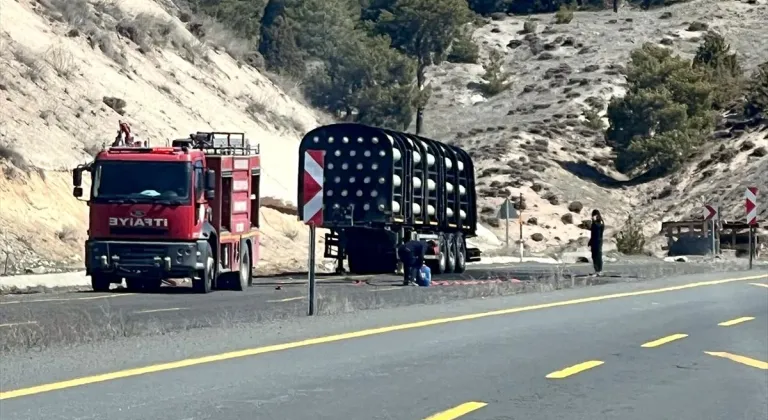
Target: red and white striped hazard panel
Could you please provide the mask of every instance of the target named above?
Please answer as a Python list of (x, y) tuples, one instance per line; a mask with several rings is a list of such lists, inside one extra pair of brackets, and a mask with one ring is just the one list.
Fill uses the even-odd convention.
[(321, 150), (306, 150), (304, 156), (304, 166), (302, 192), (303, 192), (303, 205), (302, 220), (307, 224), (313, 224), (319, 227), (323, 222), (323, 194), (324, 162), (324, 157), (325, 151)]
[(755, 187), (747, 187), (745, 194), (745, 202), (747, 223), (750, 225), (754, 225), (757, 224), (757, 218), (758, 214), (757, 207), (757, 201), (758, 189)]

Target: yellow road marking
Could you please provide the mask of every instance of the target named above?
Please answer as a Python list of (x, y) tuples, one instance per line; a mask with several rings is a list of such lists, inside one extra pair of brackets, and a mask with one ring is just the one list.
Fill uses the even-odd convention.
[(641, 347), (646, 348), (652, 348), (660, 346), (664, 344), (684, 338), (689, 336), (686, 334), (674, 334), (659, 339), (642, 344)]
[(574, 365), (564, 369), (550, 373), (551, 374), (546, 375), (546, 378), (551, 379), (562, 379), (579, 373), (596, 367), (605, 363), (602, 361), (593, 360)]
[(760, 283), (750, 283), (750, 285), (752, 285), (762, 287), (768, 288), (768, 284)]
[(733, 319), (728, 321), (722, 322), (717, 325), (721, 326), (725, 326), (726, 327), (753, 320), (756, 318), (752, 317), (741, 317), (739, 318)]
[(292, 301), (305, 299), (305, 297), (303, 296), (298, 296), (300, 297), (295, 297), (282, 299), (276, 300), (269, 300), (266, 302), (272, 303), (283, 302), (287, 302)]
[(152, 313), (163, 312), (178, 311), (187, 309), (189, 308), (167, 308), (163, 309), (144, 310), (133, 312), (136, 314), (143, 314)]
[(10, 323), (0, 324), (0, 327), (9, 327), (13, 326), (24, 325), (37, 324), (37, 321), (25, 321), (27, 322), (22, 322)]
[(6, 301), (0, 301), (0, 305), (9, 304), (20, 304), (31, 303), (65, 301), (93, 300), (98, 299), (113, 298), (126, 296), (135, 295), (135, 293), (114, 293), (116, 294), (106, 295), (85, 297), (71, 298), (63, 298), (41, 299), (28, 300)]
[(412, 329), (511, 314), (622, 298), (655, 294), (730, 283), (734, 282), (760, 279), (767, 275), (757, 275), (745, 277), (699, 282), (662, 288), (589, 297), (493, 311), (416, 322), (369, 329), (272, 345), (165, 363), (78, 378), (8, 391), (0, 391), (0, 400), (13, 398), (129, 377), (221, 361), (310, 346)]
[(391, 291), (394, 290), (399, 290), (403, 288), (401, 287), (390, 287), (386, 288), (379, 288), (369, 290), (372, 292)]
[(462, 404), (445, 411), (440, 412), (430, 416), (423, 420), (453, 420), (474, 411), (484, 407), (488, 404), (487, 403), (481, 402), (468, 402), (463, 404)]
[(745, 356), (737, 355), (725, 352), (711, 352), (705, 351), (706, 354), (727, 359), (749, 366), (764, 370), (768, 370), (768, 362), (766, 362), (750, 358)]

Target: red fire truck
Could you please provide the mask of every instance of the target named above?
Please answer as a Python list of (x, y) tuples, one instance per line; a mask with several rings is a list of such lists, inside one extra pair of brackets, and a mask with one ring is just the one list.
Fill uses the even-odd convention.
[(199, 132), (186, 139), (173, 140), (169, 147), (149, 147), (143, 142), (116, 139), (115, 146), (102, 150), (90, 164), (78, 166), (73, 172), (73, 196), (83, 197), (82, 176), (84, 171), (90, 172), (91, 182), (88, 238), (85, 244), (85, 267), (95, 291), (108, 291), (112, 283), (121, 283), (124, 278), (128, 288), (137, 291), (157, 289), (167, 279), (191, 278), (194, 290), (203, 294), (215, 289), (245, 290), (252, 282), (253, 268), (259, 257), (259, 204), (260, 162), (259, 147), (252, 148), (243, 133), (225, 132)]

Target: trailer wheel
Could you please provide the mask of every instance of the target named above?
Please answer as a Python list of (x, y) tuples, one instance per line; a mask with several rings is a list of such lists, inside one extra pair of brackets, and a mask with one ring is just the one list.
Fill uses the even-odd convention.
[(465, 242), (462, 235), (455, 235), (454, 238), (455, 247), (454, 248), (456, 251), (456, 263), (453, 272), (459, 274), (463, 273), (466, 269), (466, 256), (467, 252), (466, 249)]
[(447, 244), (444, 236), (441, 234), (438, 241), (438, 248), (439, 248), (437, 261), (429, 268), (436, 274), (443, 274), (446, 272), (447, 262)]
[(448, 235), (446, 241), (446, 267), (445, 272), (450, 273), (454, 272), (456, 266), (457, 254), (457, 250), (454, 235)]
[(112, 278), (110, 276), (102, 274), (95, 274), (91, 276), (91, 283), (93, 291), (98, 292), (109, 292)]
[(193, 290), (198, 293), (210, 293), (215, 273), (214, 263), (215, 263), (211, 246), (207, 243), (206, 252), (206, 260), (205, 269), (198, 271), (198, 276), (192, 279), (193, 286)]

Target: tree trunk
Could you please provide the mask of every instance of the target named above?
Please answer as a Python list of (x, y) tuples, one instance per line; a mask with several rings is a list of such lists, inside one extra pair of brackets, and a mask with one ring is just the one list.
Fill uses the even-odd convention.
[(613, 11), (616, 13), (618, 13), (619, 0), (613, 0)]
[(423, 118), (424, 106), (425, 104), (421, 96), (423, 91), (425, 79), (425, 70), (426, 66), (420, 62), (417, 71), (417, 77), (418, 97), (416, 117), (416, 126), (415, 135), (421, 135), (423, 128)]

